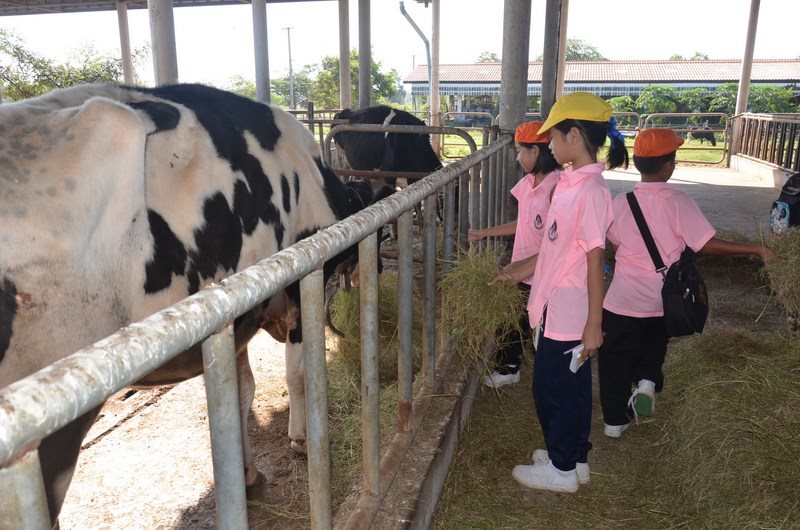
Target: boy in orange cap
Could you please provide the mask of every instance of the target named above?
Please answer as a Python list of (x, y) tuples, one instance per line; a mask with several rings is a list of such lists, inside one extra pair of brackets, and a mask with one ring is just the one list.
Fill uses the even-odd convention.
[[(636, 415), (651, 416), (654, 410), (655, 393), (663, 388), (663, 367), (668, 341), (663, 322), (662, 275), (656, 270), (631, 210), (626, 194), (619, 194), (612, 202), (613, 222), (606, 234), (617, 254), (614, 276), (603, 303), (603, 328), (605, 339), (598, 355), (601, 402), (607, 436), (619, 438), (630, 422), (629, 409)], [(632, 193), (639, 205), (665, 266), (674, 264), (687, 246), (696, 252), (723, 255), (755, 255), (766, 261), (775, 255), (765, 247), (731, 242), (714, 237), (715, 231), (692, 199), (667, 183), (676, 168), (676, 150), (685, 142), (668, 129), (647, 129), (639, 132), (634, 145), (634, 164), (641, 174), (641, 182), (636, 185)]]

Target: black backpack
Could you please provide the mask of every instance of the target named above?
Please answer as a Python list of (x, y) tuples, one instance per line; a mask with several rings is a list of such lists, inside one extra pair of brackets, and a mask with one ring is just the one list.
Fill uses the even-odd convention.
[(684, 336), (702, 332), (708, 316), (708, 295), (705, 283), (696, 267), (693, 250), (688, 247), (683, 251), (678, 261), (667, 268), (661, 257), (634, 193), (629, 191), (626, 196), (640, 232), (656, 269), (663, 277), (662, 298), (664, 310), (664, 325), (668, 337)]
[(773, 202), (770, 214), (770, 225), (771, 229), (774, 234), (783, 234), (787, 232), (790, 227), (800, 225), (800, 173), (795, 173), (788, 178), (782, 188), (781, 193), (776, 201)]

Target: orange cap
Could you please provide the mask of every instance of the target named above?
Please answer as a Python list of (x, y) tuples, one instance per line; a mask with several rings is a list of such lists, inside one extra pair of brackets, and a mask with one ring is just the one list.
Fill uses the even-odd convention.
[(524, 122), (518, 126), (515, 132), (515, 141), (519, 143), (550, 143), (550, 137), (548, 132), (540, 134), (539, 131), (544, 122), (540, 121), (535, 121), (533, 122)]
[(634, 155), (640, 157), (656, 157), (666, 155), (675, 151), (684, 143), (683, 139), (677, 137), (673, 131), (668, 129), (653, 128), (640, 131), (635, 139), (634, 146)]

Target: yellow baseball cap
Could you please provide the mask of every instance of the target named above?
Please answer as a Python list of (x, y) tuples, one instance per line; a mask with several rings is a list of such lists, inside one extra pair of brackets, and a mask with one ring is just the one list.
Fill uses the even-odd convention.
[(567, 119), (571, 119), (602, 122), (609, 122), (612, 115), (612, 107), (601, 98), (593, 94), (586, 92), (573, 92), (563, 96), (556, 101), (551, 110), (549, 115), (542, 126), (539, 131), (540, 134), (548, 130), (560, 122)]

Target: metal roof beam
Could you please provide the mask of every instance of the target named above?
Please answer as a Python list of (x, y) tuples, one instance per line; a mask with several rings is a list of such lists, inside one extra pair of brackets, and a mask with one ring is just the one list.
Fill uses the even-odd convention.
[[(27, 1), (17, 0), (1, 0), (0, 5), (0, 16), (10, 16), (40, 14), (45, 14), (116, 10), (117, 1), (111, 0), (31, 0)], [(210, 6), (250, 4), (250, 0), (173, 0), (174, 7)], [(147, 0), (127, 0), (128, 9), (147, 9)], [(331, 1), (329, 0), (266, 0), (266, 3), (281, 3), (319, 1)]]

